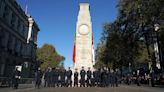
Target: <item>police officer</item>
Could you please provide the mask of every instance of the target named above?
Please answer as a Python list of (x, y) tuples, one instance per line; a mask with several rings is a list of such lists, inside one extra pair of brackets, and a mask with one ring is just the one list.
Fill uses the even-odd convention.
[(74, 76), (74, 88), (75, 86), (78, 87), (78, 74), (77, 69), (75, 69)]
[(67, 87), (70, 87), (68, 86), (72, 87), (72, 71), (69, 66), (69, 70), (67, 72)]
[(80, 76), (81, 78), (80, 83), (80, 87), (83, 87), (81, 86), (85, 87), (85, 77), (86, 73), (84, 69), (84, 67), (82, 67), (82, 70), (80, 72)]
[(13, 88), (16, 89), (18, 88), (20, 77), (21, 79), (21, 75), (20, 72), (17, 67), (16, 68), (13, 74), (12, 79)]
[(90, 68), (89, 66), (87, 73), (87, 87), (89, 87), (90, 86), (91, 88), (91, 77), (92, 73), (90, 69)]

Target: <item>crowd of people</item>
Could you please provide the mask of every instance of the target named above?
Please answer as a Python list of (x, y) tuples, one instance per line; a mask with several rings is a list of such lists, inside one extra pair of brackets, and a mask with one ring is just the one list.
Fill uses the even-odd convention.
[[(90, 68), (89, 67), (86, 71), (83, 66), (82, 68), (79, 72), (76, 68), (74, 72), (69, 68), (66, 72), (66, 70), (62, 70), (54, 68), (48, 68), (43, 74), (40, 69), (40, 67), (37, 72), (36, 70), (35, 77), (35, 86), (39, 88), (41, 84), (44, 84), (44, 87), (107, 87), (112, 86), (110, 87), (118, 86), (118, 76), (117, 72), (110, 72), (106, 69), (100, 69), (93, 71), (92, 72)], [(44, 81), (42, 80), (43, 78), (44, 80)]]

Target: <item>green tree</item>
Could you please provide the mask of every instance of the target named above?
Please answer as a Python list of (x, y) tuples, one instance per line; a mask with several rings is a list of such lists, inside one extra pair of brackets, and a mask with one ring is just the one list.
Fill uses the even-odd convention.
[(58, 67), (61, 62), (65, 60), (65, 57), (58, 54), (54, 47), (53, 46), (48, 44), (44, 44), (42, 47), (37, 49), (37, 59), (42, 62), (41, 67), (42, 70), (44, 70), (48, 68), (48, 67), (52, 67), (53, 68), (54, 67)]
[[(154, 24), (159, 23), (160, 25), (164, 25), (160, 22), (158, 21), (164, 20), (163, 17), (163, 13), (164, 9), (162, 0), (119, 0), (117, 7), (118, 7), (118, 16), (117, 18), (114, 22), (105, 24), (103, 33), (102, 34), (102, 39), (105, 43), (106, 41), (105, 50), (101, 53), (97, 53), (97, 55), (104, 59), (99, 59), (98, 62), (103, 62), (107, 67), (111, 67), (111, 63), (112, 64), (112, 68), (120, 68), (123, 66), (128, 66), (130, 62), (133, 65), (140, 62), (146, 62), (148, 57), (149, 59), (151, 56), (151, 48), (150, 44), (154, 43), (153, 42), (152, 38), (154, 33)], [(162, 37), (160, 34), (160, 42), (162, 45)], [(145, 45), (141, 47), (142, 43), (143, 40), (145, 44)], [(146, 51), (148, 52), (146, 55)], [(102, 54), (103, 53), (103, 55), (99, 55)], [(146, 49), (145, 48), (146, 45)]]

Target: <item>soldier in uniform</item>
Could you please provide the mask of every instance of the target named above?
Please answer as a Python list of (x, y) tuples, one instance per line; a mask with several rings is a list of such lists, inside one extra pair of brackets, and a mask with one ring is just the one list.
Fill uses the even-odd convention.
[(90, 68), (89, 66), (87, 73), (87, 87), (89, 87), (90, 86), (91, 88), (91, 77), (92, 73), (90, 69)]
[(80, 87), (83, 87), (81, 86), (85, 87), (85, 77), (86, 73), (84, 69), (84, 67), (82, 67), (82, 70), (80, 72), (80, 76), (81, 78), (80, 83)]
[(78, 74), (77, 69), (75, 69), (74, 76), (74, 87), (77, 86), (78, 88)]
[(16, 68), (13, 74), (12, 79), (13, 88), (16, 89), (18, 88), (20, 77), (21, 79), (21, 75), (20, 72), (17, 67)]
[(72, 87), (72, 71), (69, 66), (69, 70), (67, 72), (67, 87), (70, 87), (68, 86)]

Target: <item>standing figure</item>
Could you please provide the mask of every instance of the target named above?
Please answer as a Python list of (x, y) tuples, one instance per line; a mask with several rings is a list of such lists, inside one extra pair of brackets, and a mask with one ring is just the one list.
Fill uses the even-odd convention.
[(113, 71), (110, 76), (111, 80), (111, 87), (114, 87), (115, 79), (115, 75)]
[(96, 77), (97, 79), (96, 75), (96, 71), (93, 71), (93, 75), (92, 82), (92, 87), (95, 87), (96, 81)]
[(47, 73), (46, 72), (47, 83), (48, 87), (51, 87), (52, 85), (52, 68), (49, 67)]
[(56, 68), (53, 68), (52, 77), (53, 85), (51, 86), (56, 87), (58, 87), (58, 76), (59, 76), (58, 72)]
[(75, 69), (74, 76), (74, 88), (75, 86), (78, 87), (78, 74), (77, 69)]
[(91, 77), (92, 73), (90, 69), (90, 68), (89, 66), (87, 73), (87, 87), (89, 87), (90, 86), (91, 88)]
[(39, 88), (41, 84), (42, 73), (39, 67), (38, 69), (35, 73), (35, 87)]
[(115, 75), (115, 84), (117, 88), (118, 86), (118, 72), (116, 70)]
[(20, 77), (21, 79), (21, 75), (20, 72), (17, 67), (16, 68), (13, 74), (12, 79), (13, 88), (16, 89), (18, 88)]
[(85, 87), (85, 77), (86, 73), (84, 69), (84, 67), (82, 67), (82, 70), (80, 72), (80, 76), (81, 78), (80, 83), (80, 87), (83, 87), (81, 86)]
[(72, 87), (72, 71), (69, 66), (69, 70), (67, 72), (67, 87)]
[(44, 87), (47, 87), (48, 85), (48, 77), (49, 67), (44, 74)]
[(61, 87), (65, 87), (66, 81), (65, 83), (66, 74), (66, 70), (65, 69), (61, 71), (61, 76), (60, 74), (61, 80)]

